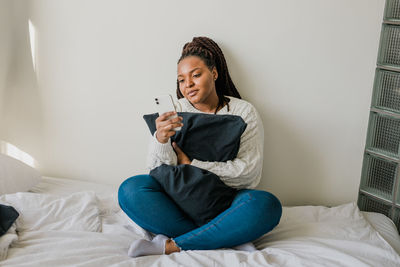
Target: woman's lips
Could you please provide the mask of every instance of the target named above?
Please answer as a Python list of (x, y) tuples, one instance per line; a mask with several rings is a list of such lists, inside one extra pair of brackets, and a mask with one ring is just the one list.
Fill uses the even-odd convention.
[(199, 90), (192, 90), (194, 91), (190, 91), (188, 94), (189, 97), (192, 97), (196, 95), (198, 91)]

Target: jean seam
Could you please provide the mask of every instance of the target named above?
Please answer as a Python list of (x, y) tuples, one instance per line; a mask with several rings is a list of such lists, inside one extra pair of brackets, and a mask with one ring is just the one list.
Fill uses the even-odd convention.
[(207, 231), (211, 228), (216, 226), (218, 224), (227, 216), (235, 211), (240, 207), (249, 202), (253, 199), (252, 195), (250, 193), (246, 193), (249, 197), (249, 199), (245, 201), (238, 205), (228, 213), (226, 214), (216, 222), (211, 225), (205, 229), (196, 234), (194, 234), (189, 237), (188, 237), (181, 241), (182, 242), (184, 242), (198, 236), (206, 231)]

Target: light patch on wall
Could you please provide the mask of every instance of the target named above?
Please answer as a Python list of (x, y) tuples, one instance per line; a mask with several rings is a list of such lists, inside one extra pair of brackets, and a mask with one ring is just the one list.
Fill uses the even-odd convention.
[(29, 32), (30, 40), (31, 52), (33, 67), (33, 68), (36, 73), (36, 31), (35, 27), (31, 21), (30, 19), (29, 22)]
[(21, 161), (30, 166), (34, 168), (37, 166), (36, 162), (32, 156), (31, 156), (27, 153), (21, 150), (17, 147), (9, 143), (4, 141), (0, 141), (0, 153), (7, 155)]

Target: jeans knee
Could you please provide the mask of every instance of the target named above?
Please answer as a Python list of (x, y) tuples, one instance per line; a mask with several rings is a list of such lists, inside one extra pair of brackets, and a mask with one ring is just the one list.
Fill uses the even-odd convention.
[(266, 219), (271, 225), (271, 227), (275, 227), (279, 222), (282, 215), (282, 207), (281, 203), (277, 197), (271, 193), (270, 192), (262, 191), (257, 191), (256, 193), (255, 191), (255, 196), (258, 201), (260, 206), (260, 210), (262, 213), (262, 217)]
[(132, 203), (132, 202), (137, 194), (136, 193), (142, 188), (146, 186), (149, 182), (148, 175), (138, 175), (129, 178), (124, 181), (119, 187), (118, 192), (118, 200), (121, 207), (128, 202)]
[(131, 192), (132, 185), (134, 184), (135, 176), (133, 177), (131, 177), (122, 182), (118, 190), (118, 201), (120, 204), (125, 202), (128, 196), (128, 193)]

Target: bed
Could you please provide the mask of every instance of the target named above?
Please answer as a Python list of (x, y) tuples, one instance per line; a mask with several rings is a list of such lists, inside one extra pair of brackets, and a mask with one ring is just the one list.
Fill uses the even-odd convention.
[(117, 202), (117, 187), (113, 186), (60, 178), (43, 177), (40, 182), (27, 192), (0, 195), (0, 203), (11, 205), (21, 214), (12, 227), (0, 239), (0, 262), (0, 266), (188, 266), (192, 267), (197, 266), (400, 266), (400, 239), (396, 228), (391, 220), (382, 214), (367, 212), (360, 212), (355, 202), (329, 208), (320, 206), (284, 207), (281, 222), (274, 230), (253, 242), (259, 251), (253, 252), (238, 251), (228, 248), (205, 251), (187, 251), (166, 255), (131, 258), (126, 255), (132, 241), (139, 238), (149, 238), (149, 234), (129, 219), (120, 209)]

